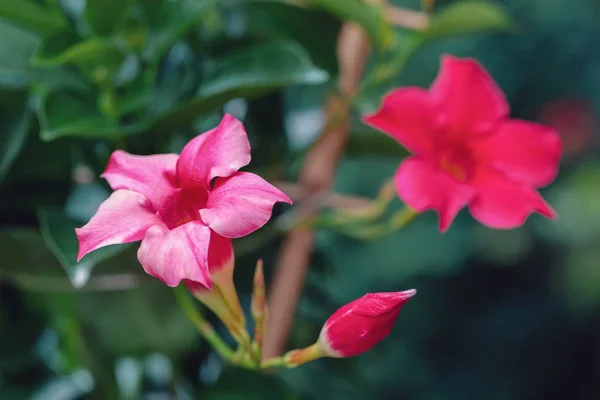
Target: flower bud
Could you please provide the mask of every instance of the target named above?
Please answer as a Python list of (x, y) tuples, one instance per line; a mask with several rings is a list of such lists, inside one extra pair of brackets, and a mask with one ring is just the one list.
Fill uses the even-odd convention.
[(266, 301), (266, 291), (263, 268), (263, 261), (259, 259), (257, 262), (253, 283), (253, 289), (251, 305), (251, 312), (255, 322), (255, 334), (254, 336), (256, 345), (258, 349), (262, 349), (264, 332), (268, 313)]
[(324, 357), (344, 358), (358, 355), (368, 350), (385, 338), (391, 331), (401, 309), (408, 299), (416, 294), (416, 290), (413, 289), (399, 292), (370, 293), (338, 309), (326, 322), (321, 331), (318, 341), (309, 347), (288, 352), (283, 357), (284, 363), (289, 369), (315, 360)]
[(318, 343), (323, 352), (330, 357), (340, 358), (356, 356), (368, 350), (385, 338), (391, 331), (401, 309), (408, 299), (416, 294), (416, 289), (399, 292), (370, 293), (340, 308), (327, 320), (320, 333)]

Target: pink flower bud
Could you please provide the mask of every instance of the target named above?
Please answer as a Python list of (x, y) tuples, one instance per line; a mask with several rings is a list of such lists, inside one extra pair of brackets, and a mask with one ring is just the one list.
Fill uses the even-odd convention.
[(338, 309), (326, 322), (320, 334), (319, 341), (319, 346), (328, 356), (339, 358), (356, 356), (368, 350), (385, 338), (391, 331), (401, 309), (408, 299), (416, 294), (416, 289), (399, 292), (370, 293)]

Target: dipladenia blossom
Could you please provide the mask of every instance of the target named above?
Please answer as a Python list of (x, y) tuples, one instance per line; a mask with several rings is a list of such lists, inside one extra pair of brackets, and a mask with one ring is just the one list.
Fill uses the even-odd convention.
[(503, 93), (483, 67), (474, 60), (443, 56), (439, 73), (429, 90), (416, 87), (408, 87), (394, 90), (386, 96), (377, 112), (364, 118), (366, 123), (388, 134), (409, 150), (413, 154), (402, 162), (395, 174), (394, 180), (399, 197), (410, 207), (418, 211), (435, 210), (439, 216), (439, 229), (443, 232), (447, 230), (460, 210), (467, 205), (474, 218), (490, 228), (507, 229), (521, 226), (532, 212), (537, 212), (549, 218), (555, 218), (555, 213), (536, 190), (547, 185), (556, 178), (561, 152), (559, 135), (551, 128), (532, 122), (508, 118), (509, 108)]
[(107, 167), (102, 175), (115, 190), (86, 225), (76, 230), (79, 243), (78, 259), (101, 247), (113, 244), (142, 241), (138, 253), (138, 259), (147, 273), (162, 280), (169, 286), (175, 287), (182, 281), (212, 288), (211, 273), (233, 261), (233, 253), (230, 239), (244, 236), (262, 227), (270, 218), (275, 202), (291, 203), (290, 198), (255, 174), (237, 171), (250, 162), (250, 145), (242, 123), (230, 115), (226, 115), (217, 127), (193, 139), (185, 146), (180, 155), (168, 154), (145, 156), (132, 155), (119, 150), (112, 153)]
[(323, 357), (345, 358), (355, 356), (367, 351), (389, 335), (403, 306), (410, 298), (416, 294), (416, 290), (412, 289), (407, 291), (394, 292), (370, 293), (343, 306), (333, 313), (325, 323), (320, 333), (318, 341), (314, 344), (306, 348), (289, 352), (284, 357), (287, 365), (293, 367)]
[(343, 306), (330, 316), (322, 328), (318, 341), (330, 357), (350, 357), (358, 355), (370, 349), (386, 337), (391, 331), (403, 306), (410, 298), (416, 294), (416, 289), (399, 292), (370, 293), (354, 301)]

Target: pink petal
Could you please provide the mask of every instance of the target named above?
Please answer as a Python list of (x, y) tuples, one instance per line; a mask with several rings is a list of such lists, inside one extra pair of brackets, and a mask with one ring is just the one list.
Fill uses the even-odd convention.
[(211, 274), (219, 270), (228, 263), (232, 262), (234, 257), (234, 253), (231, 239), (222, 236), (211, 230), (210, 245), (209, 244), (208, 258), (209, 270)]
[(163, 226), (153, 226), (147, 231), (138, 251), (138, 259), (147, 273), (165, 282), (169, 287), (175, 287), (183, 280), (193, 281), (207, 288), (212, 288), (207, 260), (208, 256), (210, 237), (210, 229), (200, 221), (193, 221), (182, 225), (170, 231)]
[(176, 168), (178, 157), (176, 154), (163, 154), (147, 156), (132, 155), (121, 150), (116, 150), (111, 156), (107, 167), (102, 175), (114, 190), (123, 189), (131, 190), (142, 194), (148, 198), (156, 210), (161, 209), (164, 199), (168, 197), (175, 188), (176, 180)]
[(439, 216), (439, 229), (442, 233), (447, 230), (458, 213), (472, 199), (474, 192), (470, 186), (459, 182), (443, 171), (434, 167), (433, 163), (418, 157), (409, 157), (402, 162), (395, 175), (395, 184), (400, 198), (409, 206), (417, 211), (422, 212), (426, 210), (435, 210)]
[(435, 143), (437, 131), (436, 110), (435, 104), (427, 91), (421, 88), (413, 87), (409, 87), (395, 90), (386, 95), (383, 99), (379, 110), (375, 113), (364, 117), (363, 122), (388, 134), (414, 154), (421, 154), (429, 152)]
[(182, 187), (200, 186), (202, 188), (209, 188), (211, 180), (215, 177), (229, 177), (250, 162), (250, 146), (245, 129), (240, 121), (227, 113), (217, 127), (200, 135), (188, 143), (182, 151), (177, 167), (177, 174)]
[(536, 190), (527, 185), (512, 181), (497, 171), (480, 171), (479, 175), (474, 183), (477, 193), (469, 207), (470, 211), (474, 218), (488, 227), (498, 229), (511, 229), (521, 226), (532, 212), (537, 212), (551, 219), (556, 218), (556, 213), (543, 199)]
[(114, 244), (119, 244), (137, 241), (142, 239), (150, 226), (163, 224), (154, 212), (152, 206), (146, 197), (138, 193), (127, 190), (117, 190), (106, 200), (100, 205), (98, 210), (88, 223), (81, 228), (76, 229), (76, 234), (79, 242), (78, 261), (88, 253), (102, 247)]
[(476, 61), (472, 59), (462, 59), (451, 56), (442, 56), (440, 71), (430, 89), (431, 94), (439, 105), (440, 109), (444, 111), (449, 133), (453, 136), (462, 136), (486, 133), (499, 121), (507, 116), (509, 112), (509, 107), (503, 93), (486, 70)]
[(220, 235), (231, 238), (235, 238), (247, 235), (263, 226), (270, 218), (273, 207), (276, 202), (292, 203), (289, 197), (257, 175), (245, 172), (239, 172), (228, 178), (217, 179), (213, 190), (209, 195), (206, 209), (199, 210), (203, 221)]
[(518, 120), (507, 120), (501, 124), (495, 133), (486, 138), (479, 150), (484, 152), (488, 162), (492, 166), (505, 174), (513, 180), (538, 187), (547, 185), (556, 178), (561, 155), (561, 142), (558, 134), (553, 128), (530, 122)]

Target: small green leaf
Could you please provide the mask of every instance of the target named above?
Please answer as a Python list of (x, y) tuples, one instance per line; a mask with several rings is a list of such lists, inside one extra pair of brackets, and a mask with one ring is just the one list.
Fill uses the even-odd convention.
[(95, 137), (99, 138), (106, 137), (115, 137), (123, 134), (120, 128), (113, 122), (109, 120), (100, 113), (96, 107), (93, 100), (81, 94), (65, 91), (56, 91), (43, 94), (36, 109), (40, 125), (40, 136), (43, 140), (48, 141), (64, 136), (72, 136)]
[(506, 31), (512, 28), (513, 24), (513, 20), (507, 10), (501, 4), (486, 1), (468, 0), (453, 3), (443, 9), (433, 17), (429, 29), (424, 32), (424, 37), (429, 40), (437, 39), (448, 36), (465, 34), (477, 32), (500, 31)]
[(52, 11), (47, 9), (38, 3), (32, 0), (2, 0), (0, 3), (0, 17), (4, 18), (37, 33), (44, 35), (53, 33), (63, 28), (67, 25), (67, 21), (65, 17), (57, 11)]
[(337, 16), (343, 21), (352, 21), (357, 23), (362, 26), (369, 36), (373, 44), (380, 49), (388, 49), (392, 46), (394, 39), (394, 32), (393, 28), (386, 19), (383, 9), (377, 5), (368, 4), (362, 0), (308, 0), (308, 3), (313, 6), (325, 9)]
[(100, 36), (109, 36), (117, 30), (125, 15), (130, 2), (129, 0), (86, 0), (86, 5), (84, 13), (84, 17), (93, 32)]
[(75, 228), (81, 227), (83, 224), (65, 215), (61, 210), (54, 207), (41, 207), (38, 211), (38, 216), (40, 227), (42, 237), (50, 250), (58, 260), (65, 270), (71, 282), (75, 288), (82, 288), (88, 281), (95, 265), (116, 255), (125, 249), (128, 245), (117, 245), (105, 247), (97, 250), (87, 255), (78, 263), (77, 260), (78, 244), (75, 232)]
[(221, 106), (233, 98), (258, 96), (290, 85), (317, 84), (325, 82), (328, 78), (328, 73), (314, 66), (305, 51), (298, 45), (292, 42), (279, 41), (271, 43), (256, 45), (231, 54), (207, 65), (205, 77), (195, 96), (192, 100), (170, 113), (158, 119), (153, 125), (157, 128), (169, 127), (176, 123), (187, 122), (193, 119), (200, 114)]
[(28, 134), (31, 120), (31, 115), (28, 103), (28, 96), (22, 92), (20, 93), (10, 93), (10, 103), (8, 103), (3, 95), (0, 104), (0, 136), (0, 183), (1, 183), (24, 145)]

